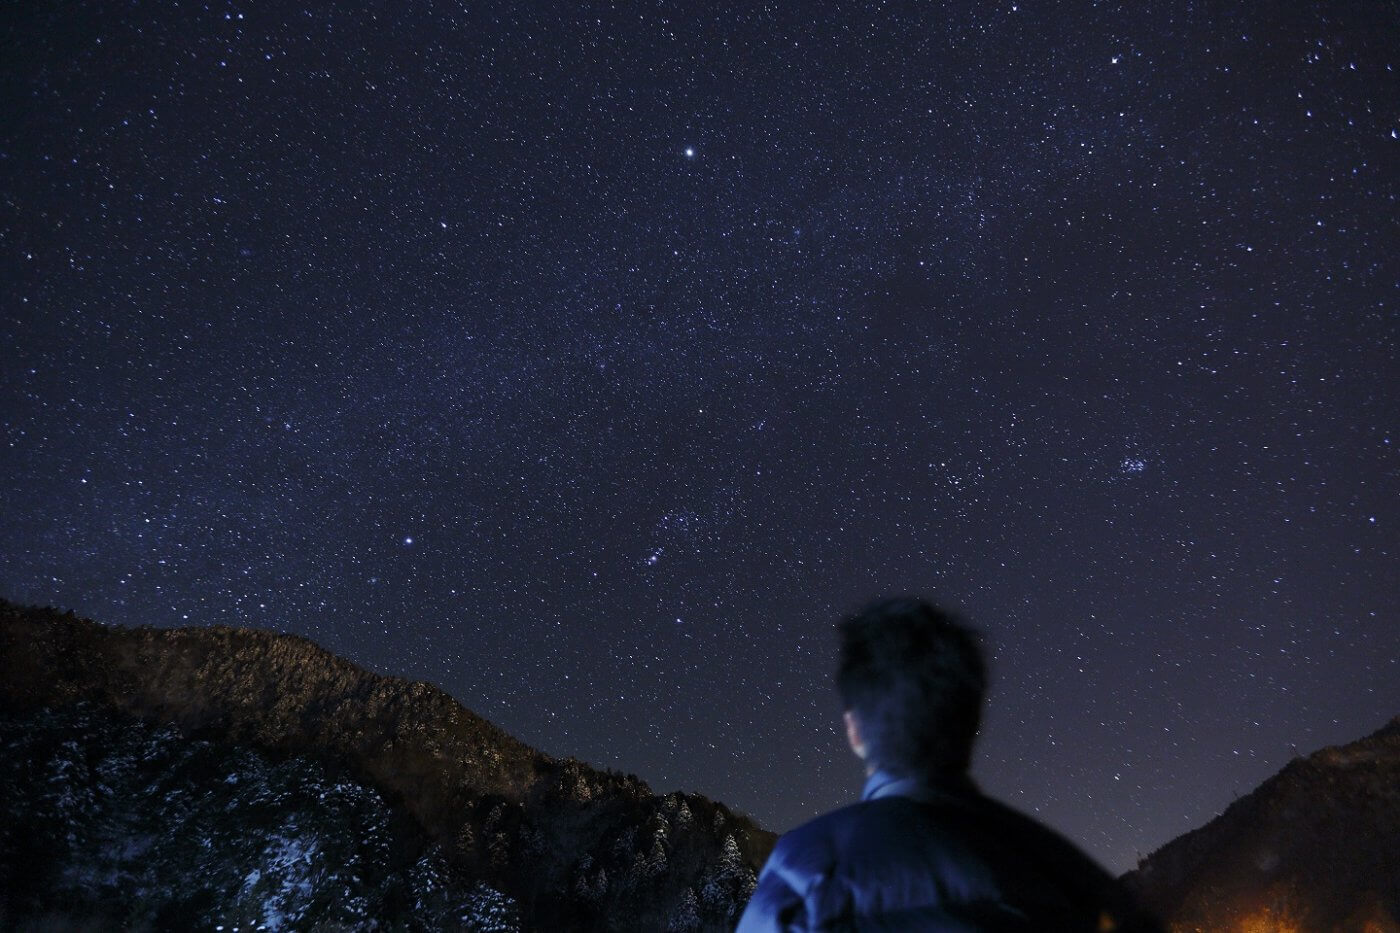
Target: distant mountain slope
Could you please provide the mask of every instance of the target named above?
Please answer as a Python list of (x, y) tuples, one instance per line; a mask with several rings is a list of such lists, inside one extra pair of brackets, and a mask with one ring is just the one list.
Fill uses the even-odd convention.
[[(373, 789), (392, 812), (407, 815), (415, 830), (394, 836), (416, 859), (438, 852), (459, 889), (481, 893), (480, 883), (509, 896), (526, 929), (730, 929), (775, 838), (723, 806), (694, 794), (655, 795), (639, 779), (544, 755), (513, 739), (433, 686), (371, 674), (299, 637), (223, 627), (169, 630), (109, 628), (53, 610), (20, 608), (0, 601), (0, 709), (16, 727), (82, 701), (93, 716), (111, 713), (174, 729), (186, 739), (247, 747), (275, 762), (297, 757)], [(112, 750), (101, 746), (83, 753), (98, 759)], [(411, 891), (411, 879), (385, 882)], [(0, 879), (10, 891), (18, 878)]]
[(1366, 931), (1370, 933), (1400, 933), (1400, 720), (1399, 716), (1377, 732), (1349, 745), (1328, 748), (1295, 760), (1205, 826), (1176, 839), (1147, 858), (1124, 879), (1177, 931)]
[(393, 917), (395, 930), (505, 933), (520, 927), (510, 898), (453, 870), (416, 825), (387, 806), (378, 792), (301, 756), (278, 761), (245, 746), (185, 738), (172, 728), (148, 724), (86, 702), (21, 714), (0, 715), (0, 930), (240, 930), (369, 929), (380, 918)]

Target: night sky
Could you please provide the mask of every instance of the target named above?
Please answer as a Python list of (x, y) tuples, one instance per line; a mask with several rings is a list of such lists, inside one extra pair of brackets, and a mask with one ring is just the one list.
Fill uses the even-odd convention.
[(0, 18), (0, 595), (126, 625), (247, 625), (301, 634), (376, 671), (431, 681), (534, 747), (724, 800), (778, 832), (854, 797), (863, 775), (838, 734), (833, 625), (845, 611), (882, 594), (927, 593), (962, 611), (987, 636), (995, 680), (974, 773), (989, 791), (1061, 828), (1116, 870), (1213, 815), (1299, 753), (1361, 736), (1400, 711), (1396, 562), (1400, 490), (1400, 8), (1391, 3), (737, 4), (293, 4), (77, 2), (8, 4)]

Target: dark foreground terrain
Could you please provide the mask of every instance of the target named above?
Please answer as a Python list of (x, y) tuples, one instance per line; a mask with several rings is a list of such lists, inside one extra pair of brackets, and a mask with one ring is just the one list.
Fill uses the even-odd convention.
[(658, 796), (637, 778), (547, 756), (518, 742), (431, 685), (375, 675), (296, 637), (242, 629), (113, 629), (57, 611), (0, 606), (0, 929), (210, 929), (729, 930), (746, 902), (774, 837), (717, 802), (689, 793)]

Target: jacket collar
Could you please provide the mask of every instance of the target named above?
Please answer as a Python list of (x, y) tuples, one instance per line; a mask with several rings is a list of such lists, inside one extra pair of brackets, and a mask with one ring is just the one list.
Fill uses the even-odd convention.
[(878, 768), (867, 778), (861, 796), (862, 801), (894, 796), (902, 796), (924, 801), (930, 801), (951, 796), (964, 796), (977, 791), (971, 779), (964, 773), (953, 775), (899, 776)]

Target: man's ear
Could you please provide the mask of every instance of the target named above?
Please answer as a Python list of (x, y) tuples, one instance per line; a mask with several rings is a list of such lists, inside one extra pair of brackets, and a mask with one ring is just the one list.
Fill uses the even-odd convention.
[(858, 758), (864, 760), (866, 756), (866, 750), (860, 733), (859, 724), (852, 710), (846, 710), (843, 715), (848, 742), (852, 750)]

